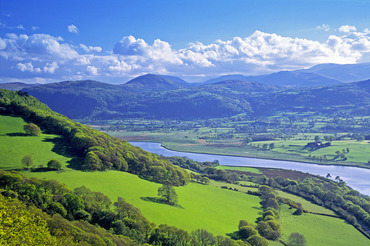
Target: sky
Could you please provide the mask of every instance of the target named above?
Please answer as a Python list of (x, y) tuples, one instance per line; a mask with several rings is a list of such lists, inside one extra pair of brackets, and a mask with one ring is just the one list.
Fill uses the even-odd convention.
[(48, 83), (69, 80), (79, 80), (90, 79), (112, 83), (123, 83), (135, 77), (148, 73), (178, 76), (189, 82), (200, 82), (207, 79), (227, 74), (260, 75), (285, 70), (293, 70), (306, 68), (323, 63), (348, 64), (370, 62), (370, 0), (364, 0), (177, 0), (112, 0), (108, 1), (88, 0), (0, 0), (0, 82)]

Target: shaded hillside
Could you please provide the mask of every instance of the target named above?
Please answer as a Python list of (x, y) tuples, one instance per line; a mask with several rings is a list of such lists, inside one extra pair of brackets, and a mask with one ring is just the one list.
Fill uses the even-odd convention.
[[(287, 88), (255, 82), (250, 82), (235, 80), (228, 80), (215, 83), (171, 90), (167, 89), (158, 89), (163, 83), (163, 78), (159, 76), (158, 86), (153, 89), (139, 89), (145, 83), (134, 81), (128, 85), (114, 85), (93, 81), (70, 81), (39, 86), (24, 90), (50, 106), (50, 108), (71, 118), (108, 119), (132, 118), (169, 119), (202, 119), (228, 117), (245, 112), (247, 116), (253, 117), (264, 115), (266, 111), (296, 110), (299, 106), (303, 110), (314, 110), (318, 112), (338, 112), (344, 109), (354, 111), (360, 114), (368, 114), (369, 100), (368, 81), (358, 82), (325, 87), (303, 88)], [(149, 80), (143, 80), (149, 83), (157, 76), (148, 75)]]
[(33, 97), (24, 94), (2, 89), (0, 89), (0, 106), (2, 114), (9, 114), (21, 116), (26, 120), (34, 123), (40, 126), (46, 132), (63, 136), (64, 138), (73, 149), (77, 155), (83, 158), (83, 162), (79, 162), (75, 164), (74, 168), (86, 170), (107, 170), (112, 169), (129, 172), (140, 176), (148, 180), (159, 182), (169, 182), (175, 185), (183, 185), (189, 181), (189, 174), (181, 168), (174, 166), (168, 161), (154, 154), (145, 151), (126, 142), (73, 121), (53, 111)]

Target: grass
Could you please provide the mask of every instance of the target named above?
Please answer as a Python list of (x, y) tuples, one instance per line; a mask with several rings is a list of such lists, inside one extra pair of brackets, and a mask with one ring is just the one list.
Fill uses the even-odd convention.
[(216, 168), (224, 170), (230, 170), (241, 171), (251, 173), (258, 174), (262, 174), (262, 173), (259, 169), (255, 168), (247, 167), (228, 166), (224, 166), (220, 165), (221, 166), (217, 166)]
[(353, 245), (360, 246), (365, 246), (369, 245), (370, 241), (352, 226), (340, 219), (336, 218), (323, 216), (321, 215), (305, 214), (298, 216), (292, 215), (294, 209), (289, 210), (289, 205), (281, 205), (280, 216), (279, 221), (282, 227), (282, 240), (286, 242), (291, 232), (297, 232), (303, 235), (307, 241), (307, 245), (324, 246), (332, 245), (341, 246)]
[(234, 191), (224, 190), (216, 187), (194, 183), (191, 183), (185, 186), (175, 188), (179, 198), (179, 204), (184, 208), (179, 208), (167, 205), (150, 202), (142, 200), (141, 197), (156, 197), (159, 184), (151, 182), (141, 179), (134, 175), (128, 173), (115, 171), (101, 172), (84, 172), (68, 170), (59, 174), (55, 172), (41, 173), (23, 172), (28, 176), (58, 180), (68, 185), (69, 187), (74, 188), (84, 185), (94, 191), (99, 191), (107, 195), (114, 201), (120, 196), (130, 203), (141, 210), (143, 214), (151, 221), (157, 224), (166, 224), (175, 226), (190, 231), (201, 228), (204, 228), (217, 235), (223, 235), (237, 230), (239, 220), (245, 219), (253, 224), (260, 215), (261, 209), (259, 204), (260, 198)]
[(24, 168), (20, 162), (24, 155), (31, 155), (35, 166), (44, 165), (44, 168), (48, 161), (52, 159), (59, 160), (65, 167), (71, 159), (71, 157), (64, 156), (61, 152), (65, 151), (65, 147), (60, 144), (62, 140), (60, 136), (47, 134), (42, 134), (39, 136), (26, 136), (22, 126), (26, 123), (21, 117), (4, 116), (0, 115), (0, 161), (0, 169), (17, 169)]
[(326, 208), (310, 202), (303, 198), (286, 192), (279, 190), (275, 190), (278, 192), (278, 196), (288, 198), (294, 201), (302, 204), (303, 208), (309, 211), (310, 212), (326, 214), (331, 215), (335, 215), (335, 213), (331, 210)]

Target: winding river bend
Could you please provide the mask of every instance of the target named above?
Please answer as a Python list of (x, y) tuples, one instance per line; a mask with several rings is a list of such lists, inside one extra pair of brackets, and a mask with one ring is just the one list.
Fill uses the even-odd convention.
[(326, 176), (329, 172), (333, 178), (338, 176), (354, 189), (366, 195), (370, 195), (370, 169), (345, 166), (325, 165), (321, 165), (288, 161), (283, 161), (243, 157), (231, 156), (217, 155), (203, 154), (184, 152), (173, 151), (162, 147), (160, 143), (148, 142), (130, 142), (132, 145), (137, 146), (149, 152), (150, 152), (165, 156), (185, 156), (196, 161), (208, 161), (219, 160), (221, 165), (230, 166), (246, 166), (261, 167), (274, 168), (289, 169), (322, 176)]

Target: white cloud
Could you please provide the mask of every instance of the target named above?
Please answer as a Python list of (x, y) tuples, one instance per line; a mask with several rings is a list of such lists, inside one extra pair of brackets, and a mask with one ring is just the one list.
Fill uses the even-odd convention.
[(326, 31), (326, 32), (330, 30), (330, 26), (326, 24), (323, 24), (316, 27), (317, 30), (321, 30)]
[(340, 29), (337, 29), (341, 32), (348, 33), (357, 31), (357, 28), (354, 26), (346, 25), (344, 25), (338, 28)]
[(102, 50), (102, 48), (98, 46), (94, 47), (95, 46), (87, 46), (83, 44), (80, 44), (80, 46), (84, 51), (88, 53), (93, 52), (101, 52)]
[(34, 31), (38, 30), (40, 28), (37, 26), (33, 26), (30, 28)]
[[(7, 34), (4, 38), (0, 38), (0, 63), (5, 66), (1, 71), (0, 77), (28, 76), (31, 72), (49, 82), (53, 78), (62, 80), (84, 78), (84, 76), (93, 77), (98, 80), (124, 82), (126, 78), (148, 73), (161, 73), (182, 76), (195, 79), (229, 73), (256, 74), (264, 74), (284, 70), (291, 70), (305, 68), (322, 63), (345, 63), (370, 62), (370, 33), (365, 30), (364, 32), (351, 31), (342, 35), (330, 35), (324, 43), (308, 39), (285, 37), (280, 35), (257, 31), (246, 37), (235, 37), (229, 40), (220, 40), (207, 44), (195, 42), (182, 49), (173, 49), (169, 43), (158, 39), (149, 44), (142, 39), (131, 36), (124, 37), (114, 45), (113, 53), (103, 53), (101, 47), (89, 46), (82, 44), (75, 46), (67, 43), (60, 37), (55, 37), (45, 34), (23, 35)], [(28, 73), (19, 73), (21, 71)]]
[(47, 73), (54, 74), (56, 69), (60, 68), (59, 67), (57, 63), (58, 62), (54, 62), (50, 63), (47, 63), (45, 67), (43, 69), (44, 72)]
[(23, 72), (29, 71), (27, 72), (32, 72), (34, 71), (34, 67), (33, 67), (32, 63), (28, 62), (30, 63), (24, 63), (26, 64), (20, 63), (17, 64), (17, 68)]
[(98, 68), (97, 68), (93, 66), (87, 66), (87, 69), (86, 67), (87, 72), (91, 75), (98, 75)]
[(77, 28), (78, 27), (72, 24), (68, 26), (68, 31), (72, 33), (78, 33), (79, 31), (79, 29)]

